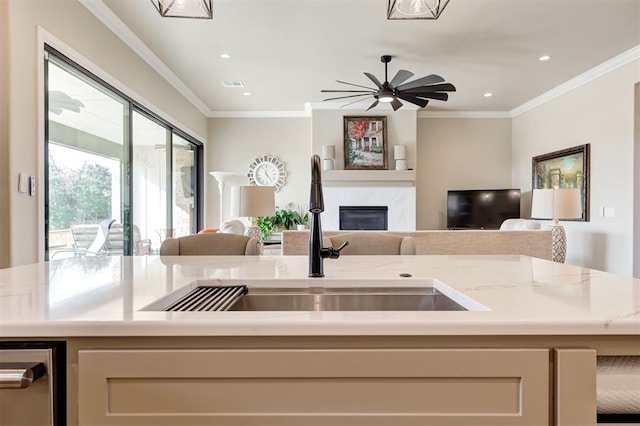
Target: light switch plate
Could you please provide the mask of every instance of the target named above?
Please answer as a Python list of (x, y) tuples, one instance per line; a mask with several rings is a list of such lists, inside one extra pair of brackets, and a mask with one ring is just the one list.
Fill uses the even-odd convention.
[(606, 217), (615, 217), (616, 215), (616, 211), (615, 207), (603, 207), (603, 216)]
[(26, 173), (20, 172), (19, 175), (18, 188), (18, 192), (23, 193), (27, 193), (28, 189), (29, 180), (28, 177)]

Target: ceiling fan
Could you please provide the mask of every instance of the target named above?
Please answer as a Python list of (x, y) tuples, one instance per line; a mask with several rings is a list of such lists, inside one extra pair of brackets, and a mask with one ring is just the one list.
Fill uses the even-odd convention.
[(355, 94), (324, 99), (324, 101), (351, 98), (359, 98), (341, 107), (361, 101), (363, 97), (373, 96), (374, 101), (367, 109), (367, 111), (375, 107), (380, 103), (390, 103), (394, 111), (404, 106), (400, 99), (424, 108), (429, 103), (429, 99), (448, 101), (448, 92), (453, 92), (457, 89), (451, 84), (446, 82), (440, 75), (431, 74), (405, 83), (403, 83), (414, 75), (411, 71), (399, 70), (389, 83), (387, 73), (388, 64), (391, 60), (392, 55), (382, 55), (381, 60), (385, 65), (385, 79), (383, 84), (372, 74), (367, 72), (363, 73), (375, 84), (376, 88), (335, 80), (339, 83), (362, 88), (368, 90), (321, 90), (322, 93), (353, 93)]

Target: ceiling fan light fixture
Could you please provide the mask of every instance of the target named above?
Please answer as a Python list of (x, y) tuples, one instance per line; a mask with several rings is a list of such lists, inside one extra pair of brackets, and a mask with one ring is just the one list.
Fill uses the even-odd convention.
[(155, 7), (162, 17), (194, 18), (197, 19), (213, 19), (212, 8), (212, 0), (151, 0)]
[(387, 20), (422, 19), (438, 19), (440, 15), (450, 0), (387, 0)]
[(448, 101), (448, 92), (455, 92), (456, 88), (439, 75), (431, 74), (407, 82), (415, 74), (406, 70), (398, 70), (392, 79), (388, 81), (388, 65), (392, 58), (392, 55), (382, 55), (381, 60), (385, 68), (383, 84), (374, 74), (363, 72), (376, 87), (367, 86), (335, 80), (339, 83), (355, 87), (348, 90), (320, 90), (324, 93), (335, 93), (340, 95), (324, 99), (326, 101), (357, 98), (342, 106), (343, 107), (362, 101), (362, 97), (374, 97), (374, 102), (365, 110), (368, 111), (377, 106), (381, 102), (389, 104), (396, 111), (403, 106), (403, 100), (422, 108), (426, 107), (430, 99)]

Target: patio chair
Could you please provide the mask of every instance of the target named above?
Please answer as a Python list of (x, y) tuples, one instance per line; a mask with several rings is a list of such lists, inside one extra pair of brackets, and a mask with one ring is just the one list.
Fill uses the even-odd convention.
[(109, 228), (115, 220), (113, 219), (105, 219), (99, 224), (89, 224), (73, 225), (70, 229), (73, 240), (73, 250), (75, 255), (103, 255), (107, 253), (106, 245), (108, 236)]
[[(124, 255), (124, 234), (123, 225), (120, 223), (112, 223), (109, 228), (107, 241), (106, 244), (106, 250), (109, 255)], [(133, 255), (145, 255), (150, 254), (151, 242), (149, 239), (142, 239), (139, 228), (135, 224), (132, 225), (133, 231)]]

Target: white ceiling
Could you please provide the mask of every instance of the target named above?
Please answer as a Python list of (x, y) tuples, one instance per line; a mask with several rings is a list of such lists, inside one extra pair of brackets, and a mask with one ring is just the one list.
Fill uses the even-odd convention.
[[(390, 21), (386, 19), (386, 0), (214, 0), (214, 20), (162, 18), (148, 0), (81, 0), (91, 10), (102, 9), (101, 18), (132, 46), (139, 51), (204, 113), (211, 116), (232, 111), (304, 111), (306, 102), (316, 106), (327, 96), (320, 89), (349, 89), (335, 80), (371, 86), (363, 71), (371, 72), (383, 81), (385, 69), (379, 58), (385, 53), (393, 56), (389, 69), (389, 79), (400, 69), (410, 70), (418, 77), (433, 73), (439, 74), (458, 88), (446, 102), (431, 101), (426, 111), (510, 111), (597, 66), (640, 45), (640, 0), (451, 0), (439, 20)], [(247, 87), (230, 89), (222, 87), (221, 80), (241, 80)], [(544, 54), (552, 55), (551, 61), (541, 62), (537, 58)], [(231, 54), (231, 59), (220, 59), (221, 52)], [(482, 96), (486, 91), (494, 94), (489, 98)], [(637, 48), (631, 57), (638, 57)]]

